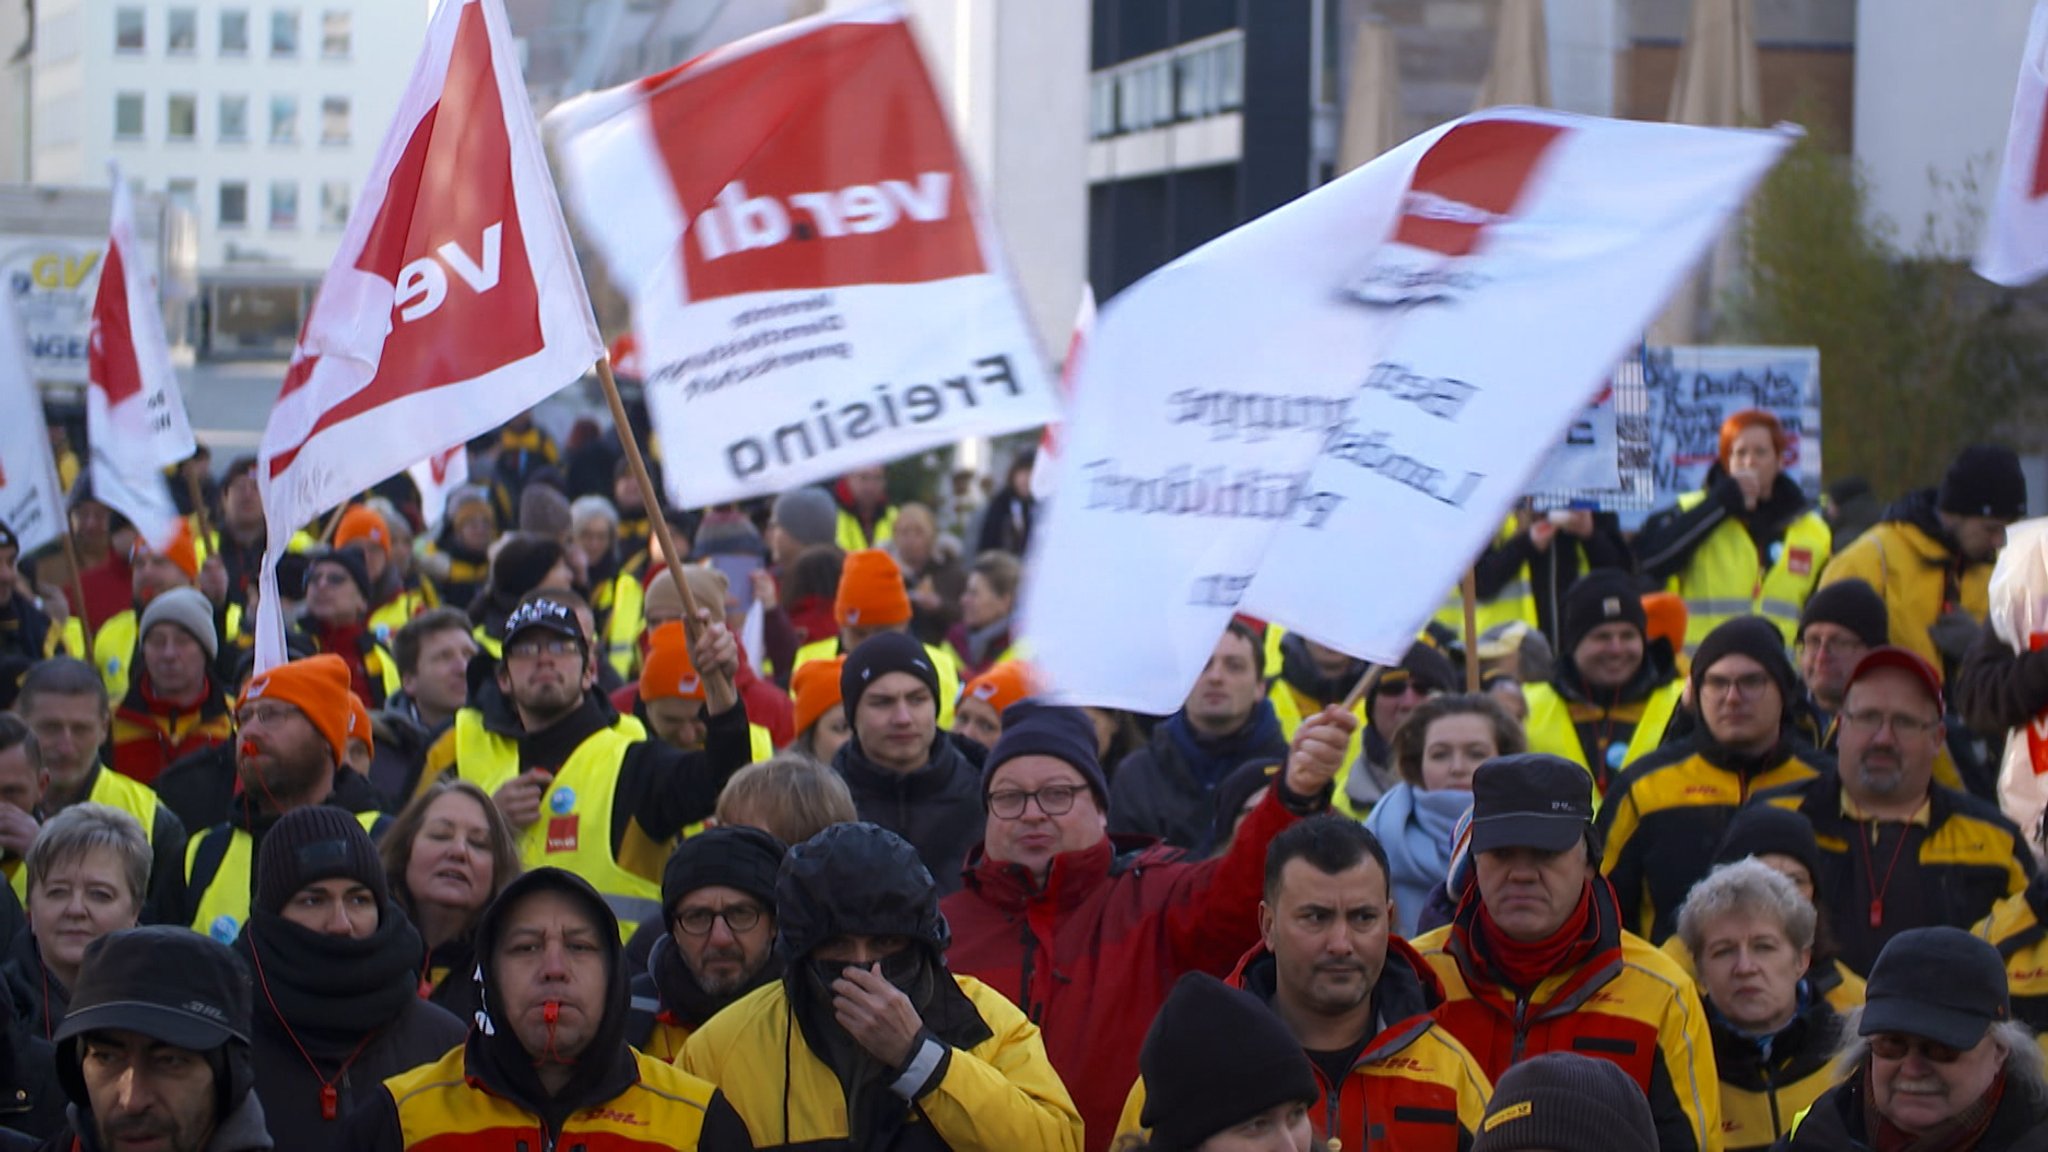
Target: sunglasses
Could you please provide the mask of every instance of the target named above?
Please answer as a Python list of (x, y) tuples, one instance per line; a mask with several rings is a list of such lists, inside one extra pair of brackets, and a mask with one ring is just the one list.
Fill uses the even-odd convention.
[(1889, 1061), (1901, 1061), (1916, 1049), (1926, 1061), (1937, 1064), (1952, 1064), (1963, 1055), (1963, 1051), (1918, 1037), (1897, 1034), (1881, 1033), (1869, 1037), (1870, 1049), (1876, 1057)]

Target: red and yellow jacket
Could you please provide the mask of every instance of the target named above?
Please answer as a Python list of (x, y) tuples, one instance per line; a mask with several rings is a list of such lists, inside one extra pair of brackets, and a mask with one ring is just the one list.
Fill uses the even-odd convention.
[(1478, 1060), (1490, 1079), (1529, 1055), (1568, 1050), (1611, 1061), (1626, 1070), (1648, 1096), (1663, 1152), (1717, 1152), (1721, 1149), (1719, 1092), (1712, 1045), (1704, 1011), (1692, 981), (1667, 957), (1640, 938), (1621, 930), (1617, 903), (1607, 883), (1594, 880), (1595, 941), (1591, 955), (1581, 964), (1548, 977), (1525, 995), (1499, 982), (1477, 929), (1478, 897), (1467, 898), (1453, 922), (1413, 942), (1443, 984), (1445, 997), (1435, 1016)]
[(155, 699), (148, 691), (146, 675), (137, 675), (114, 712), (111, 727), (112, 769), (145, 784), (152, 784), (165, 768), (186, 755), (228, 742), (235, 730), (227, 699), (209, 679), (198, 706), (183, 710)]
[[(702, 1080), (645, 1055), (636, 1056), (638, 1079), (612, 1099), (571, 1113), (558, 1132), (551, 1133), (541, 1117), (467, 1073), (465, 1046), (458, 1046), (438, 1060), (385, 1080), (386, 1096), (366, 1106), (359, 1117), (350, 1119), (350, 1133), (361, 1138), (375, 1128), (380, 1141), (372, 1145), (415, 1152), (509, 1152), (555, 1148), (602, 1152), (649, 1152), (696, 1149), (716, 1089)], [(393, 1119), (399, 1140), (391, 1143)]]

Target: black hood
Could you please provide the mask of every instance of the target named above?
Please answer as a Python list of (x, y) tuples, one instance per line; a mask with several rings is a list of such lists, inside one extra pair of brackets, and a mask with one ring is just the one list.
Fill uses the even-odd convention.
[(786, 970), (794, 971), (821, 944), (840, 935), (899, 935), (920, 943), (936, 964), (950, 945), (950, 929), (940, 911), (936, 885), (914, 848), (899, 836), (873, 823), (859, 822), (832, 825), (809, 840), (790, 849), (781, 866), (776, 887), (777, 953)]
[[(551, 1130), (558, 1132), (571, 1113), (611, 1100), (637, 1080), (637, 1066), (626, 1040), (631, 991), (617, 919), (598, 892), (583, 878), (557, 868), (543, 868), (528, 872), (509, 884), (483, 912), (476, 934), (477, 979), (482, 1003), (466, 1045), (466, 1070), (497, 1093), (540, 1115)], [(588, 908), (606, 948), (607, 991), (600, 1025), (560, 1095), (549, 1097), (535, 1070), (535, 1063), (510, 1028), (497, 1026), (494, 1019), (505, 1014), (489, 969), (507, 913), (527, 896), (544, 889), (562, 893)]]

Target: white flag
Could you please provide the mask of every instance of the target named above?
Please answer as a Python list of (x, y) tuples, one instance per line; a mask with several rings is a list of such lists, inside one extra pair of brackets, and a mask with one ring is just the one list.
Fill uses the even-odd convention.
[(0, 300), (0, 411), (10, 415), (0, 422), (0, 522), (13, 532), (24, 555), (60, 538), (66, 529), (65, 512), (39, 393), (31, 374), (27, 347), (12, 291)]
[(1238, 609), (1291, 626), (1356, 656), (1393, 664), (1507, 510), (1544, 453), (1787, 142), (1786, 135), (1595, 119), (1528, 109), (1492, 109), (1443, 126), (1178, 260), (1120, 295), (1105, 308), (1078, 380), (1053, 502), (1022, 606), (1040, 668), (1067, 699), (1157, 713), (1178, 708), (1229, 616)]
[[(1071, 407), (1074, 382), (1079, 375), (1080, 365), (1096, 321), (1097, 303), (1091, 283), (1084, 282), (1074, 327), (1058, 381), (1058, 391), (1063, 411)], [(1055, 490), (1057, 461), (1060, 453), (1061, 422), (1053, 422), (1042, 431), (1030, 478), (1030, 489), (1035, 499), (1047, 501)]]
[(448, 496), (458, 487), (468, 482), (469, 476), (467, 444), (458, 443), (438, 454), (411, 466), (408, 473), (420, 495), (420, 514), (425, 525), (432, 527), (440, 522), (445, 512)]
[(1994, 191), (1994, 203), (1974, 268), (1988, 280), (2015, 287), (2026, 285), (2048, 272), (2048, 0), (2037, 0), (2020, 68), (2003, 166)]
[(632, 306), (650, 412), (668, 459), (693, 462), (664, 471), (677, 505), (694, 507), (776, 492), (972, 436), (1000, 434), (1045, 423), (1057, 413), (1051, 386), (993, 230), (971, 189), (967, 169), (902, 13), (892, 5), (796, 22), (717, 50), (664, 74), (567, 102), (546, 118), (563, 157), (571, 206)]
[(167, 548), (179, 531), (181, 520), (161, 470), (193, 456), (195, 445), (164, 330), (156, 285), (136, 236), (131, 192), (116, 166), (110, 165), (112, 196), (110, 238), (95, 299), (88, 352), (87, 425), (93, 495), (127, 518), (153, 550)]
[[(443, 0), (428, 25), (424, 47), (309, 316), (262, 442), (259, 467), (273, 561), (294, 530), (362, 490), (505, 422), (580, 377), (604, 352), (534, 124), (501, 0)], [(257, 634), (257, 668), (283, 659), (282, 622), (267, 576)]]

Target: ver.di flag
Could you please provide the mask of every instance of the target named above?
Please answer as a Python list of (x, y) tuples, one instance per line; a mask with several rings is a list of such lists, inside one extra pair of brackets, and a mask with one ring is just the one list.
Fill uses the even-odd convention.
[(67, 525), (40, 397), (32, 376), (25, 337), (12, 291), (0, 300), (0, 411), (10, 415), (0, 422), (0, 524), (6, 525), (15, 535), (22, 556), (60, 538)]
[[(260, 469), (273, 563), (294, 530), (357, 493), (502, 423), (580, 377), (604, 353), (529, 107), (501, 0), (443, 0), (428, 25), (424, 47), (309, 316), (261, 444)], [(258, 668), (283, 659), (282, 626), (268, 574), (258, 624)]]
[(92, 489), (96, 498), (128, 519), (152, 549), (168, 548), (180, 529), (180, 518), (162, 471), (194, 455), (195, 445), (165, 334), (155, 279), (137, 239), (131, 191), (117, 168), (110, 164), (112, 199), (109, 246), (103, 261), (91, 320), (88, 353), (87, 423)]
[(1042, 527), (1022, 610), (1038, 664), (1064, 698), (1158, 714), (1178, 708), (1230, 615), (1239, 610), (1284, 624), (1358, 657), (1394, 663), (1505, 513), (1542, 457), (1789, 140), (1782, 134), (1605, 120), (1527, 109), (1490, 109), (1441, 127), (1166, 266), (1109, 303), (1089, 345), (1064, 431), (1056, 499)]
[(650, 412), (668, 459), (695, 463), (666, 469), (670, 497), (690, 508), (783, 490), (962, 439), (1041, 425), (1057, 415), (1054, 397), (992, 225), (977, 202), (964, 163), (904, 16), (892, 5), (795, 22), (709, 53), (663, 74), (567, 102), (546, 119), (564, 162), (569, 202), (632, 306)]
[(420, 514), (424, 523), (430, 527), (439, 523), (445, 514), (447, 499), (455, 489), (467, 483), (469, 478), (467, 444), (459, 443), (409, 467), (408, 473), (420, 495)]
[(2003, 166), (1994, 190), (1993, 206), (1974, 268), (1987, 279), (2013, 287), (2023, 286), (2048, 273), (2048, 0), (2037, 0), (2020, 67)]

